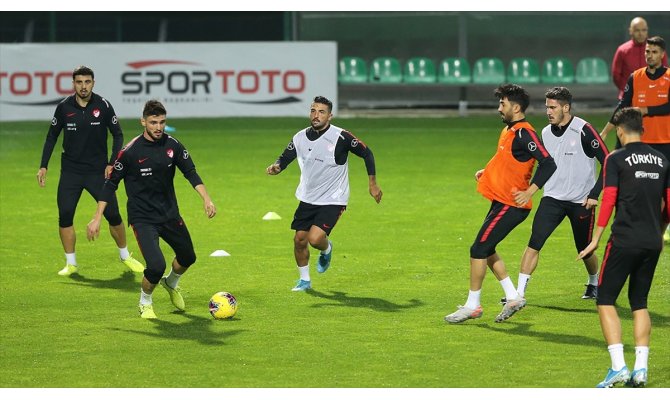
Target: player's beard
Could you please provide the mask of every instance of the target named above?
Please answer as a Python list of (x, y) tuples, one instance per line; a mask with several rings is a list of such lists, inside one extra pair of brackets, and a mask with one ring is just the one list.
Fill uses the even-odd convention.
[(328, 121), (320, 122), (317, 120), (312, 120), (311, 123), (313, 129), (317, 131), (321, 131), (322, 130), (328, 125)]

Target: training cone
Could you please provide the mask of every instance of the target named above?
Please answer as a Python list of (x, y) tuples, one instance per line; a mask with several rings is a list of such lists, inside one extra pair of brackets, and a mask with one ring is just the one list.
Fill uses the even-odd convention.
[(269, 212), (265, 214), (262, 219), (265, 220), (281, 220), (281, 218), (277, 213), (273, 212)]
[(219, 257), (230, 256), (230, 254), (224, 250), (216, 250), (209, 256), (215, 257)]

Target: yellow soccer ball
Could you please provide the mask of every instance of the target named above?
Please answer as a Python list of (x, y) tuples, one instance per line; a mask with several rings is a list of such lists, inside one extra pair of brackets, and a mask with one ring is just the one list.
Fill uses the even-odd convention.
[(231, 293), (222, 291), (214, 294), (211, 298), (209, 302), (209, 310), (211, 315), (216, 319), (227, 319), (231, 318), (236, 314), (238, 307), (238, 303), (235, 297)]

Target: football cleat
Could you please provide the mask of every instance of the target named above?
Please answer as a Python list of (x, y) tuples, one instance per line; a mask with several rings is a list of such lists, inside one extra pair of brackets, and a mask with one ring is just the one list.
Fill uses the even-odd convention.
[(307, 281), (300, 279), (297, 282), (296, 286), (291, 290), (294, 291), (302, 291), (311, 290), (311, 281)]
[(127, 259), (121, 260), (126, 266), (134, 272), (139, 273), (143, 273), (144, 269), (144, 265), (136, 259), (132, 257), (132, 252)]
[(626, 383), (626, 386), (638, 388), (636, 387), (644, 387), (647, 382), (647, 368), (642, 368), (633, 371), (630, 378)]
[(581, 298), (584, 299), (596, 299), (598, 290), (597, 286), (589, 284), (586, 284), (586, 289), (584, 293)]
[(78, 267), (74, 265), (70, 264), (66, 264), (66, 266), (58, 272), (58, 275), (63, 276), (69, 276), (78, 272)]
[(324, 273), (329, 268), (332, 256), (332, 242), (328, 241), (331, 248), (331, 252), (327, 254), (325, 254), (321, 253), (318, 260), (316, 268), (318, 273)]
[(448, 315), (444, 318), (446, 322), (453, 323), (460, 323), (465, 321), (469, 319), (474, 319), (482, 317), (483, 310), (480, 304), (476, 309), (468, 308), (464, 306), (459, 305), (458, 310), (453, 313)]
[(597, 385), (596, 388), (610, 388), (614, 386), (619, 383), (626, 383), (630, 378), (630, 373), (627, 367), (625, 365), (620, 371), (614, 371), (613, 369), (609, 368), (606, 376), (604, 380)]
[(162, 277), (160, 280), (160, 284), (168, 291), (172, 303), (178, 310), (185, 311), (185, 303), (183, 298), (180, 292), (181, 290), (179, 286), (173, 288), (168, 285), (166, 281), (166, 277)]
[(140, 317), (144, 319), (156, 319), (157, 317), (155, 313), (154, 314), (153, 305), (151, 304), (147, 304), (143, 305), (141, 304), (140, 303), (139, 308)]
[(526, 303), (526, 299), (520, 296), (515, 299), (506, 301), (500, 313), (495, 317), (495, 322), (501, 322), (508, 319), (512, 316), (518, 311), (525, 307)]

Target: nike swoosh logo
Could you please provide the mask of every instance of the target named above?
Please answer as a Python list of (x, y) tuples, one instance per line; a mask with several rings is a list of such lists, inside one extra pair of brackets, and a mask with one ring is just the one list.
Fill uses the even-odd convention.
[(148, 159), (148, 156), (147, 158), (139, 159), (138, 162), (141, 163), (142, 163)]
[(584, 220), (582, 219), (586, 219), (592, 216), (590, 215), (582, 215), (584, 216), (579, 216), (579, 219)]
[(71, 112), (73, 113), (68, 113), (67, 112), (66, 117), (71, 117), (76, 115), (76, 112)]
[(323, 224), (323, 227), (327, 229), (331, 228), (332, 227), (326, 224)]

